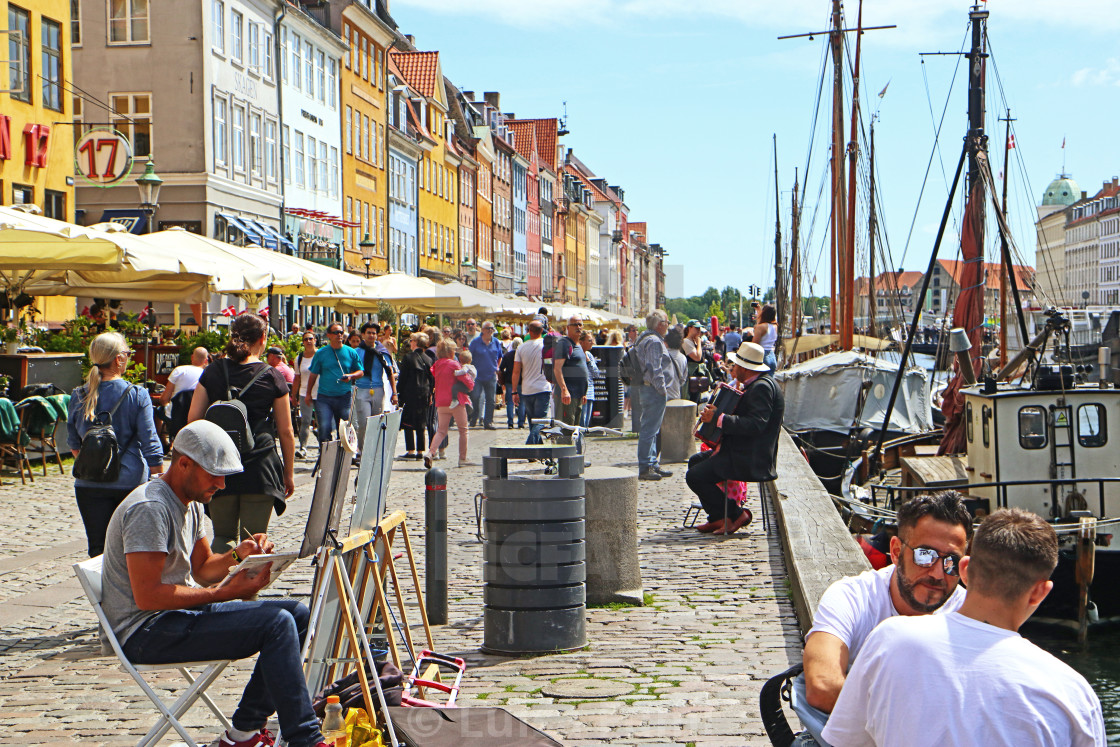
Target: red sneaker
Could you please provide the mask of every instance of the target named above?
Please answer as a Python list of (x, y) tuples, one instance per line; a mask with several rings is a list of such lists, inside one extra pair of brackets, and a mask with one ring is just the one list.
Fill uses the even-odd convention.
[(226, 731), (219, 739), (215, 744), (217, 747), (274, 747), (275, 743), (275, 739), (267, 729), (263, 729), (245, 741), (234, 741)]

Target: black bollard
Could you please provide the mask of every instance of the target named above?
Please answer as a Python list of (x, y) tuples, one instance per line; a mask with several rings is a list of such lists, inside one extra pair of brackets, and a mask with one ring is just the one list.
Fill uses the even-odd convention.
[(436, 624), (446, 624), (448, 620), (447, 601), (447, 507), (446, 474), (442, 469), (432, 468), (427, 471), (425, 478), (425, 511), (426, 531), (425, 544), (426, 610), (429, 623)]

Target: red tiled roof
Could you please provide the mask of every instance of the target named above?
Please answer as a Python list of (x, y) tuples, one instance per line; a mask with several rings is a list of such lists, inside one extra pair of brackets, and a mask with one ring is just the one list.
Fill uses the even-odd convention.
[(531, 123), (535, 125), (536, 141), (537, 150), (542, 163), (548, 167), (553, 173), (558, 173), (557, 152), (557, 133), (560, 125), (556, 118), (531, 119), (506, 120), (507, 126), (516, 123)]
[[(1013, 265), (1017, 287), (1021, 289), (1033, 287), (1035, 271), (1031, 266)], [(984, 268), (986, 272), (986, 290), (998, 291), (1000, 287), (1001, 264), (996, 263), (985, 263)], [(944, 271), (952, 278), (953, 282), (960, 286), (960, 279), (963, 272), (965, 263), (961, 261), (939, 259), (938, 263)]]
[(514, 148), (520, 155), (527, 159), (531, 159), (535, 149), (536, 133), (536, 125), (534, 121), (520, 120), (507, 120), (507, 125), (514, 134)]
[(402, 75), (409, 85), (426, 98), (433, 98), (436, 94), (436, 86), (440, 81), (438, 52), (407, 52), (393, 51), (390, 56), (397, 63)]
[(615, 202), (608, 197), (591, 181), (585, 176), (577, 168), (570, 164), (565, 164), (564, 169), (566, 172), (576, 177), (582, 184), (584, 188), (590, 191), (596, 201)]

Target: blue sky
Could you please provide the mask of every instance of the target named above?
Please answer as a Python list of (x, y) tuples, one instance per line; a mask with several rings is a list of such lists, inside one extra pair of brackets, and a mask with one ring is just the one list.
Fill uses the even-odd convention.
[[(648, 220), (651, 239), (671, 252), (667, 262), (685, 264), (685, 294), (697, 294), (710, 285), (773, 285), (774, 171), (771, 137), (777, 134), (783, 234), (787, 238), (794, 168), (808, 184), (802, 231), (810, 236), (805, 281), (827, 296), (824, 205), (812, 222), (827, 161), (827, 108), (822, 116), (806, 180), (805, 165), (826, 38), (778, 40), (776, 36), (827, 29), (831, 3), (825, 0), (392, 0), (391, 12), (405, 33), (414, 33), (419, 49), (440, 51), (444, 74), (464, 90), (501, 92), (502, 109), (522, 117), (559, 116), (566, 100), (570, 133), (563, 142), (600, 176), (625, 188), (632, 220)], [(1010, 220), (1024, 261), (1034, 265), (1034, 209), (1046, 184), (1063, 168), (1091, 195), (1120, 170), (1120, 140), (1109, 132), (1120, 118), (1120, 4), (1111, 0), (990, 0), (989, 38), (998, 80), (989, 66), (988, 118), (995, 172), (1003, 172), (1003, 124), (996, 121), (1010, 105), (1018, 153), (1011, 166)], [(964, 50), (969, 2), (960, 0), (865, 0), (864, 26), (894, 24), (899, 28), (864, 34), (861, 94), (865, 122), (875, 112), (877, 174), (892, 265), (925, 269), (965, 130), (966, 65), (955, 56), (919, 57), (919, 52)], [(956, 257), (956, 223), (939, 256)], [(857, 3), (847, 1), (848, 26), (855, 26)], [(945, 111), (939, 147), (934, 152), (934, 132)], [(859, 242), (860, 266), (866, 267), (866, 239)], [(933, 158), (921, 203), (918, 197), (932, 152)]]

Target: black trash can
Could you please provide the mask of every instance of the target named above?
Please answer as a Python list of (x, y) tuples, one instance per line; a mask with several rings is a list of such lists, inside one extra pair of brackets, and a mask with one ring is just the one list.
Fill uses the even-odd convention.
[[(572, 446), (494, 447), (483, 460), (484, 474), (482, 513), (484, 528), (484, 637), (482, 650), (489, 653), (514, 654), (560, 652), (580, 649), (586, 645), (586, 560), (583, 461)], [(557, 474), (508, 475), (508, 459), (555, 459), (558, 465)]]

